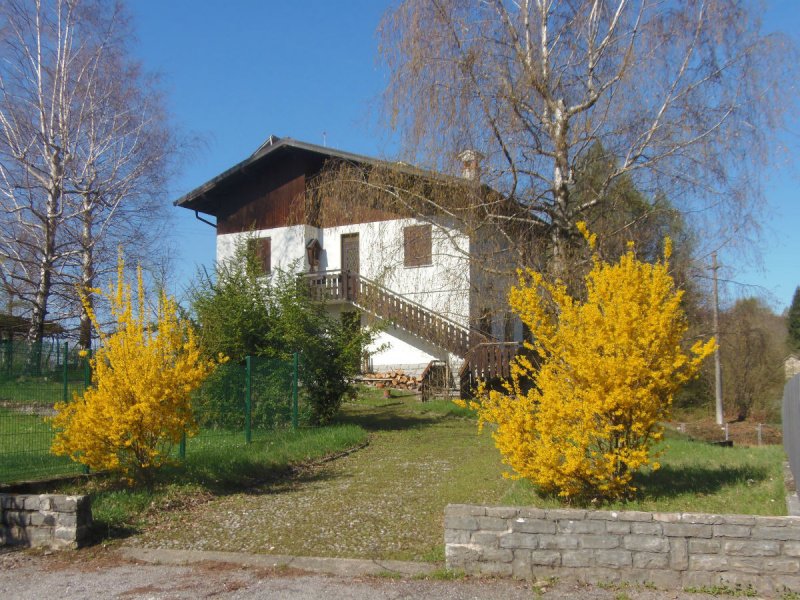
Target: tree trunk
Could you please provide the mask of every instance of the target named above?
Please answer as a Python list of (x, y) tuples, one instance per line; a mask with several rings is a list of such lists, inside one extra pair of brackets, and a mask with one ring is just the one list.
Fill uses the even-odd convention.
[(93, 307), (93, 300), (91, 292), (94, 281), (94, 268), (91, 201), (84, 196), (83, 205), (81, 244), (81, 274), (80, 287), (81, 307), (79, 333), (79, 346), (83, 349), (91, 348), (92, 326), (89, 312)]

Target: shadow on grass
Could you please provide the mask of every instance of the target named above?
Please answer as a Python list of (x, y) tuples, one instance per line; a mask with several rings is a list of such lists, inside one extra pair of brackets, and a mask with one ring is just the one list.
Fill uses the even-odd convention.
[(399, 412), (403, 407), (403, 403), (395, 403), (376, 407), (370, 407), (363, 409), (344, 411), (337, 416), (336, 423), (357, 425), (369, 431), (398, 431), (425, 427), (433, 425), (440, 421), (444, 416), (429, 413), (416, 415), (412, 414), (403, 414)]
[(730, 467), (722, 466), (714, 468), (698, 466), (686, 466), (674, 467), (665, 464), (661, 469), (649, 473), (637, 474), (634, 478), (634, 483), (640, 491), (641, 498), (662, 499), (670, 498), (686, 494), (712, 494), (725, 487), (732, 486), (748, 481), (758, 482), (766, 480), (769, 476), (768, 468), (751, 465), (736, 467)]

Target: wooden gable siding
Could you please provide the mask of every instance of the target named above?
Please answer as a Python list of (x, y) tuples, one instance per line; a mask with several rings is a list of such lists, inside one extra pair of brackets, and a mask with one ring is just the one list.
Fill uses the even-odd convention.
[(222, 234), (243, 232), (255, 229), (266, 229), (285, 226), (303, 224), (306, 220), (304, 212), (305, 176), (302, 172), (271, 170), (265, 173), (256, 174), (244, 180), (241, 184), (234, 186), (226, 193), (227, 198), (217, 219), (217, 233)]
[(404, 217), (397, 213), (372, 207), (356, 199), (346, 202), (331, 198), (324, 198), (322, 202), (322, 210), (318, 210), (318, 226), (325, 227), (332, 227), (397, 219)]
[(360, 201), (357, 197), (344, 201), (332, 198), (320, 199), (311, 194), (312, 202), (321, 202), (322, 206), (316, 206), (310, 211), (306, 210), (306, 194), (308, 186), (313, 186), (314, 177), (324, 168), (324, 158), (300, 153), (291, 153), (271, 161), (266, 168), (252, 167), (234, 183), (230, 183), (214, 195), (218, 197), (217, 220), (217, 234), (226, 234), (304, 224), (326, 227), (339, 226), (396, 219), (411, 215), (403, 215), (370, 205), (370, 201)]

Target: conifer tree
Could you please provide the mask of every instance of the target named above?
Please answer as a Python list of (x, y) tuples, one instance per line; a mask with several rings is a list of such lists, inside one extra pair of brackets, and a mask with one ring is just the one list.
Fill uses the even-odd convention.
[(788, 315), (789, 344), (793, 350), (800, 351), (800, 286), (798, 286), (795, 291)]

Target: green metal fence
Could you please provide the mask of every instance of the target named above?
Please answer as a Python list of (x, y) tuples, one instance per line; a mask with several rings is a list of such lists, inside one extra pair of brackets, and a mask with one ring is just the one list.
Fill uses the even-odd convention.
[(46, 342), (32, 345), (26, 342), (5, 340), (0, 343), (0, 483), (82, 472), (82, 467), (63, 457), (52, 456), (49, 452), (53, 434), (47, 418), (54, 414), (53, 406), (56, 402), (70, 400), (74, 394), (82, 394), (89, 377), (88, 362), (70, 343)]
[[(47, 418), (54, 414), (54, 403), (72, 399), (74, 394), (80, 395), (90, 382), (89, 361), (68, 343), (32, 345), (22, 342), (0, 342), (0, 485), (84, 472), (83, 467), (63, 457), (55, 457), (48, 452), (54, 435)], [(195, 417), (199, 426), (198, 434), (182, 442), (176, 453), (181, 457), (205, 446), (235, 443), (247, 444), (255, 438), (279, 427), (296, 427), (303, 422), (308, 410), (299, 380), (297, 355), (291, 360), (283, 360), (249, 357), (240, 364), (227, 363), (219, 367), (194, 396)]]

